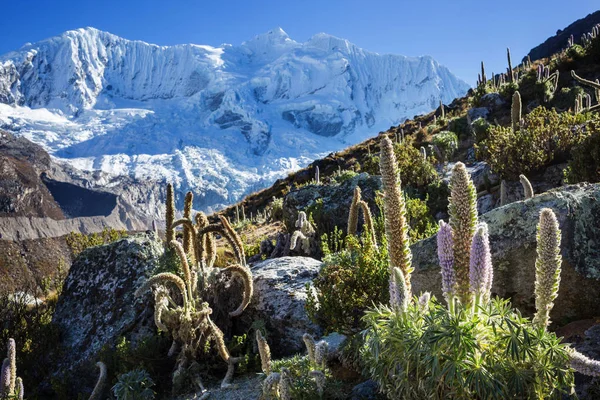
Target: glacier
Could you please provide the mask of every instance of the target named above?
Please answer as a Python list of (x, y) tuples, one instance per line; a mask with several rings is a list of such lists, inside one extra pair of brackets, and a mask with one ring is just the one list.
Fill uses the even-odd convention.
[(359, 142), (415, 115), (428, 112), (437, 107), (440, 100), (446, 103), (465, 94), (469, 86), (429, 56), (414, 57), (368, 52), (345, 40), (323, 33), (316, 34), (304, 43), (294, 41), (279, 27), (236, 46), (227, 44), (217, 47), (192, 44), (162, 46), (129, 40), (92, 28), (83, 28), (64, 33), (0, 56), (0, 127), (42, 145), (57, 161), (83, 171), (102, 171), (113, 176), (127, 176), (135, 179), (173, 182), (180, 193), (190, 189), (196, 194), (194, 208), (213, 211), (238, 200), (320, 157)]

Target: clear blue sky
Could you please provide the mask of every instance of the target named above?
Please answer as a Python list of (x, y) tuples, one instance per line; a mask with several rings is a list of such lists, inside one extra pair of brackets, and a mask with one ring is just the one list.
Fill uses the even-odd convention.
[(538, 1), (532, 0), (511, 1), (461, 0), (318, 0), (274, 1), (260, 0), (187, 0), (0, 0), (0, 54), (20, 48), (25, 42), (33, 42), (79, 27), (92, 26), (129, 39), (136, 39), (163, 45), (186, 43), (206, 44), (216, 46), (225, 43), (237, 44), (280, 25), (295, 41), (305, 41), (315, 33), (324, 32), (347, 39), (365, 49), (381, 53), (393, 53), (411, 56), (430, 55), (473, 86), (475, 82), (481, 59), (485, 61), (489, 73), (504, 71), (506, 67), (505, 47), (510, 47), (513, 55), (513, 63), (521, 59), (530, 49), (572, 22), (600, 8), (598, 0), (559, 1), (555, 0)]

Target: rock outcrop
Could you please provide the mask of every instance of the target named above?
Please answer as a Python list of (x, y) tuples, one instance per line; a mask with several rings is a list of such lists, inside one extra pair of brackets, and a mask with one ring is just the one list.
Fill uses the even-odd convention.
[(311, 282), (317, 275), (321, 265), (320, 261), (305, 257), (283, 257), (272, 259), (256, 264), (252, 269), (254, 280), (254, 297), (242, 316), (242, 320), (249, 322), (259, 320), (263, 320), (270, 336), (269, 343), (272, 352), (275, 357), (285, 356), (304, 352), (305, 348), (302, 339), (304, 332), (319, 336), (322, 330), (310, 321), (306, 312), (305, 307), (307, 297), (306, 284)]
[[(540, 210), (545, 207), (551, 208), (556, 213), (562, 232), (562, 253), (563, 259), (560, 291), (550, 318), (559, 325), (575, 318), (589, 318), (600, 315), (600, 303), (598, 299), (600, 295), (600, 261), (600, 184), (581, 184), (561, 187), (539, 195), (525, 201), (518, 201), (491, 211), (479, 217), (488, 224), (494, 269), (494, 284), (491, 292), (497, 295), (511, 298), (514, 305), (529, 316), (535, 311), (534, 289), (536, 248), (536, 229)], [(436, 236), (412, 245), (414, 272), (412, 278), (414, 294), (430, 290), (441, 301), (441, 278), (437, 256)]]
[(319, 226), (327, 231), (333, 231), (335, 226), (345, 231), (347, 227), (348, 215), (353, 196), (354, 188), (358, 185), (362, 191), (362, 197), (370, 206), (374, 213), (375, 209), (375, 192), (381, 189), (381, 176), (371, 176), (366, 173), (362, 173), (338, 185), (309, 185), (290, 192), (285, 197), (283, 206), (284, 218), (289, 229), (293, 232), (293, 223), (296, 219), (300, 211), (311, 212), (315, 221)]

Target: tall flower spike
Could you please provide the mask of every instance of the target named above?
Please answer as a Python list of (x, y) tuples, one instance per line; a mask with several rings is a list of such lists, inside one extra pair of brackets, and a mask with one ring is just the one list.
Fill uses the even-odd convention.
[(456, 289), (456, 274), (454, 268), (453, 237), (452, 228), (441, 219), (439, 222), (439, 230), (437, 234), (437, 245), (438, 257), (441, 269), (442, 281), (442, 292), (445, 299), (449, 306), (452, 304)]
[(463, 162), (459, 162), (454, 166), (450, 182), (450, 187), (451, 195), (449, 201), (449, 211), (450, 219), (449, 223), (452, 229), (453, 244), (454, 268), (456, 275), (456, 292), (458, 297), (463, 304), (469, 304), (471, 299), (469, 279), (470, 257), (470, 250), (472, 238), (478, 221), (477, 215), (476, 194), (476, 190)]
[(595, 377), (600, 377), (600, 362), (589, 358), (583, 354), (579, 352), (574, 349), (570, 348), (569, 350), (570, 362), (572, 368), (583, 375)]
[(302, 338), (307, 348), (307, 352), (309, 357), (309, 360), (314, 363), (315, 363), (315, 348), (316, 346), (315, 341), (313, 336), (307, 333), (305, 333)]
[(350, 209), (348, 220), (347, 235), (355, 235), (357, 231), (358, 221), (358, 205), (361, 200), (361, 191), (360, 187), (356, 186), (354, 190), (354, 193)]
[(256, 331), (256, 339), (260, 357), (261, 359), (261, 367), (263, 372), (268, 376), (271, 372), (271, 357), (270, 348), (266, 340), (258, 328)]
[(280, 373), (279, 388), (279, 392), (280, 400), (292, 400), (292, 396), (291, 391), (292, 389), (291, 374), (288, 368), (282, 367)]
[(423, 292), (419, 297), (418, 302), (419, 308), (422, 312), (428, 309), (431, 296), (430, 292)]
[(500, 194), (500, 205), (503, 206), (507, 204), (508, 204), (508, 197), (507, 192), (506, 181), (504, 180), (501, 181)]
[(376, 233), (375, 232), (372, 216), (370, 209), (367, 203), (363, 200), (359, 201), (359, 206), (363, 213), (364, 225), (364, 229), (368, 234), (371, 240), (373, 246), (377, 247)]
[(96, 385), (89, 399), (90, 400), (100, 400), (102, 392), (103, 392), (106, 380), (107, 370), (106, 365), (102, 362), (97, 362), (96, 365), (99, 368), (100, 372)]
[(279, 373), (273, 372), (272, 374), (271, 372), (263, 382), (263, 395), (267, 398), (272, 395), (280, 381), (281, 377)]
[(16, 393), (18, 396), (18, 400), (23, 400), (24, 396), (24, 387), (23, 383), (22, 378), (18, 377), (16, 379)]
[(400, 268), (395, 267), (392, 275), (390, 278), (390, 301), (392, 308), (403, 312), (407, 310), (408, 304), (410, 297), (407, 288), (405, 284), (405, 279), (403, 274)]
[[(186, 193), (184, 204), (184, 210), (183, 217), (192, 221), (191, 215), (193, 203), (193, 193), (190, 191)], [(183, 236), (183, 247), (186, 253), (192, 255), (192, 243), (191, 234), (189, 230), (189, 227), (184, 225)]]
[(166, 222), (166, 242), (168, 246), (171, 241), (175, 239), (173, 224), (175, 220), (175, 204), (173, 186), (170, 182), (167, 186), (166, 195), (166, 212), (165, 216)]
[(552, 308), (554, 299), (558, 296), (558, 291), (560, 282), (561, 264), (560, 248), (561, 234), (556, 217), (553, 211), (548, 208), (543, 208), (540, 213), (539, 223), (537, 229), (537, 247), (535, 291), (536, 313), (533, 319), (533, 323), (539, 327), (547, 327), (550, 322), (549, 314)]
[(388, 245), (390, 265), (389, 267), (390, 275), (394, 267), (400, 268), (404, 276), (409, 298), (411, 294), (411, 289), (410, 276), (413, 270), (411, 263), (412, 257), (409, 245), (408, 232), (405, 204), (398, 180), (398, 171), (396, 159), (393, 149), (393, 145), (389, 138), (384, 135), (381, 140), (380, 167), (384, 192), (384, 201), (385, 229)]
[(521, 174), (519, 177), (524, 191), (524, 195), (525, 199), (533, 198), (534, 196), (534, 192), (532, 186), (530, 182), (525, 175)]
[(11, 376), (10, 363), (9, 359), (5, 358), (3, 362), (2, 367), (0, 373), (0, 394), (0, 399), (11, 394), (9, 390)]
[(493, 280), (493, 272), (488, 233), (487, 224), (481, 222), (477, 228), (472, 241), (470, 259), (470, 284), (471, 292), (475, 297), (477, 304), (480, 300), (487, 301), (490, 297), (491, 284)]
[(10, 364), (10, 373), (9, 394), (15, 394), (17, 372), (16, 365), (16, 344), (14, 339), (10, 338), (8, 341), (8, 346), (7, 356), (9, 360)]
[(329, 348), (327, 342), (323, 340), (320, 340), (315, 346), (315, 357), (314, 361), (317, 366), (322, 369), (325, 369), (325, 366), (327, 361)]

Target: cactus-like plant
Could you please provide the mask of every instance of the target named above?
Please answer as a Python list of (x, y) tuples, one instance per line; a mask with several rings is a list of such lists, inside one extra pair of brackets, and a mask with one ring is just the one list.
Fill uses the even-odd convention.
[[(598, 80), (594, 81), (584, 79), (580, 77), (572, 70), (571, 75), (575, 80), (584, 85), (594, 89), (597, 101), (600, 101), (600, 83)], [(594, 111), (600, 108), (600, 102), (592, 107), (590, 101), (588, 111)], [(579, 102), (579, 108), (582, 108), (582, 99)], [(580, 112), (580, 110), (576, 110), (576, 113)]]
[(315, 182), (318, 186), (320, 183), (320, 171), (318, 166), (316, 166), (315, 169)]
[(421, 154), (424, 160), (427, 160), (427, 153), (425, 147), (421, 146), (420, 149)]
[(311, 254), (311, 240), (315, 237), (316, 232), (312, 224), (308, 220), (305, 212), (301, 211), (298, 215), (298, 218), (295, 225), (299, 229), (293, 232), (292, 236), (290, 240), (290, 249), (293, 250), (297, 247), (298, 240), (300, 240), (302, 250), (307, 254)]
[[(409, 245), (408, 232), (408, 225), (406, 219), (406, 210), (405, 203), (398, 180), (398, 169), (392, 143), (387, 136), (383, 136), (381, 140), (380, 168), (382, 179), (384, 194), (383, 202), (384, 206), (385, 222), (385, 229), (388, 245), (388, 249), (390, 261), (390, 276), (392, 276), (393, 268), (397, 266), (401, 270), (405, 280), (408, 296), (410, 299), (411, 293), (410, 276), (413, 270), (411, 263), (412, 257)], [(393, 276), (389, 281), (393, 281)]]
[(517, 91), (515, 91), (512, 98), (511, 117), (512, 126), (513, 132), (519, 131), (522, 115), (522, 105), (520, 93)]
[(456, 275), (456, 293), (459, 300), (464, 304), (469, 304), (471, 299), (469, 279), (470, 259), (470, 249), (473, 235), (474, 235), (478, 220), (477, 215), (476, 190), (467, 170), (463, 163), (459, 162), (454, 166), (450, 180), (450, 189), (451, 195), (449, 201), (449, 214), (450, 218), (449, 223), (452, 229), (453, 246), (454, 268)]
[[(445, 109), (442, 101), (441, 98), (439, 102), (440, 106), (440, 116), (443, 120), (445, 117)], [(482, 80), (485, 82), (485, 79)]]
[[(484, 63), (485, 62), (481, 61), (481, 83), (485, 86), (487, 81), (487, 77), (486, 76)], [(492, 76), (493, 78), (493, 75)]]
[(173, 184), (169, 183), (166, 190), (166, 215), (165, 213), (166, 221), (166, 230), (165, 228), (166, 242), (167, 244), (174, 240), (175, 238), (173, 226), (172, 226), (175, 219), (175, 204)]
[(504, 205), (508, 204), (508, 200), (507, 189), (505, 180), (503, 180), (501, 181), (500, 192), (500, 206), (504, 206)]
[(524, 191), (524, 197), (525, 199), (529, 199), (534, 197), (534, 193), (533, 188), (530, 182), (525, 175), (521, 174), (519, 177), (521, 183)]
[(96, 384), (92, 393), (89, 400), (100, 400), (106, 383), (107, 373), (107, 367), (103, 362), (99, 361), (99, 362), (95, 363), (99, 370), (99, 375)]
[(507, 49), (507, 59), (508, 63), (507, 74), (509, 76), (509, 80), (511, 83), (514, 82), (513, 69), (511, 59), (510, 49), (508, 47)]
[[(154, 293), (155, 303), (155, 323), (158, 329), (169, 332), (178, 346), (173, 346), (174, 351), (179, 350), (176, 369), (173, 375), (173, 382), (175, 387), (180, 384), (182, 376), (188, 374), (196, 364), (196, 360), (203, 352), (208, 341), (213, 340), (220, 356), (228, 365), (227, 373), (222, 383), (222, 387), (228, 387), (234, 372), (234, 365), (240, 361), (240, 357), (232, 357), (225, 345), (222, 331), (214, 323), (211, 319), (212, 310), (202, 297), (211, 290), (211, 283), (218, 280), (217, 275), (223, 273), (241, 278), (243, 285), (242, 301), (236, 310), (229, 312), (231, 318), (240, 315), (249, 303), (253, 293), (252, 274), (245, 264), (245, 256), (241, 240), (226, 218), (220, 215), (220, 224), (210, 224), (204, 215), (199, 213), (194, 219), (194, 223), (189, 215), (172, 223), (171, 228), (182, 226), (189, 232), (192, 266), (190, 266), (184, 247), (174, 239), (168, 244), (174, 251), (180, 262), (183, 279), (175, 273), (163, 272), (152, 277), (136, 290), (135, 296), (138, 297), (152, 287), (157, 287)], [(214, 243), (210, 240), (216, 232), (225, 238), (233, 249), (237, 262), (223, 269), (213, 268), (215, 250)], [(169, 294), (166, 285), (174, 285), (178, 290), (182, 305), (178, 305)], [(196, 378), (196, 383), (199, 389), (203, 389), (201, 382)]]
[(558, 291), (560, 282), (561, 264), (560, 248), (561, 234), (556, 217), (553, 211), (548, 208), (543, 208), (540, 213), (539, 222), (537, 228), (537, 247), (536, 270), (535, 293), (536, 312), (532, 322), (540, 328), (546, 328), (550, 322), (549, 316), (555, 300), (558, 295)]

